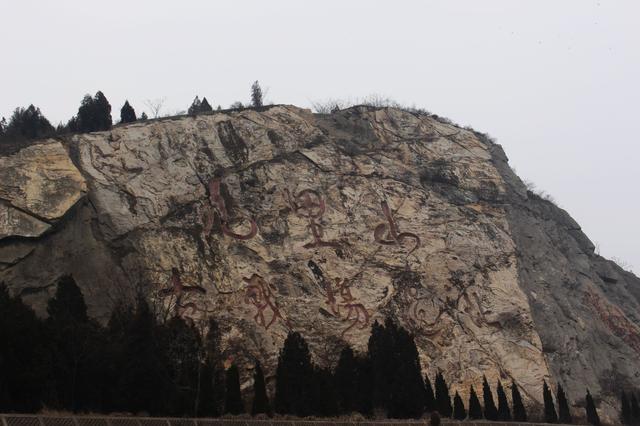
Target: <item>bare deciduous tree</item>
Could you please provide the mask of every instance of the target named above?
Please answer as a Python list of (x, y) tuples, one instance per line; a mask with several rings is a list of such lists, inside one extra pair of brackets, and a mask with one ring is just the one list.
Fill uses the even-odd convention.
[(149, 99), (145, 100), (144, 104), (149, 108), (150, 112), (154, 119), (160, 117), (161, 111), (164, 105), (166, 99), (164, 96), (163, 98)]

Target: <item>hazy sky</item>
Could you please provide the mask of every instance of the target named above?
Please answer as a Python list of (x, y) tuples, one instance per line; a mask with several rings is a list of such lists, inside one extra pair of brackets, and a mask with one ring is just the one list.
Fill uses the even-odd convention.
[(65, 121), (76, 113), (82, 95), (102, 90), (112, 103), (114, 119), (126, 97), (140, 114), (146, 99), (166, 97), (166, 111), (185, 110), (195, 95), (206, 96), (214, 107), (248, 100), (250, 84), (257, 78), (268, 91), (268, 101), (308, 106), (313, 101), (334, 98), (355, 98), (377, 93), (422, 107), (496, 137), (520, 175), (549, 193), (577, 220), (604, 256), (620, 258), (640, 271), (640, 200), (638, 196), (640, 139), (635, 128), (640, 121), (640, 4), (639, 0), (506, 1), (272, 1), (58, 1), (0, 0), (0, 115), (8, 116), (16, 106), (35, 103), (52, 122)]

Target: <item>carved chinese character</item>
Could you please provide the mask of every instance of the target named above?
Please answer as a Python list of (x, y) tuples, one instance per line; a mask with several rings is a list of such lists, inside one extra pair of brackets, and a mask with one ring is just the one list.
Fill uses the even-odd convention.
[[(254, 273), (250, 278), (242, 278), (248, 285), (246, 288), (244, 302), (255, 306), (257, 310), (254, 320), (257, 324), (264, 327), (268, 330), (272, 324), (273, 324), (279, 319), (284, 323), (286, 327), (290, 328), (288, 321), (284, 319), (276, 303), (275, 296), (271, 289), (271, 285), (266, 282), (263, 278)], [(265, 316), (266, 311), (270, 311), (271, 317), (267, 323)]]
[(420, 247), (420, 240), (417, 235), (409, 232), (399, 232), (398, 228), (396, 224), (390, 209), (386, 201), (382, 201), (381, 205), (384, 214), (387, 220), (387, 223), (383, 223), (376, 226), (374, 230), (374, 238), (376, 242), (385, 245), (397, 245), (402, 246), (403, 242), (407, 240), (413, 240), (413, 246), (408, 253), (409, 255), (418, 248)]
[(323, 241), (323, 228), (320, 222), (326, 208), (324, 200), (319, 193), (311, 189), (307, 189), (299, 192), (295, 197), (292, 197), (288, 189), (286, 191), (287, 197), (292, 208), (297, 216), (308, 220), (308, 227), (313, 237), (313, 241), (308, 243), (303, 246), (304, 248), (327, 247), (339, 248), (341, 243), (334, 241)]
[[(221, 223), (221, 227), (223, 234), (235, 239), (242, 240), (248, 240), (254, 237), (257, 233), (258, 228), (256, 222), (248, 215), (242, 212), (238, 212), (231, 216), (228, 211), (225, 200), (221, 193), (221, 188), (222, 182), (220, 178), (213, 178), (208, 182), (209, 194), (209, 209), (206, 211), (203, 219), (204, 223), (204, 231), (205, 235), (209, 235), (213, 227), (214, 221), (214, 216), (213, 211), (215, 208)], [(231, 224), (244, 222), (248, 222), (249, 230), (243, 234), (237, 233), (231, 230)]]
[(163, 297), (175, 296), (174, 312), (175, 316), (182, 317), (189, 308), (194, 313), (199, 310), (193, 302), (185, 302), (184, 299), (187, 298), (190, 293), (206, 294), (206, 290), (203, 287), (195, 285), (184, 285), (179, 272), (177, 268), (172, 268), (172, 275), (168, 281), (169, 287), (160, 290), (158, 294)]

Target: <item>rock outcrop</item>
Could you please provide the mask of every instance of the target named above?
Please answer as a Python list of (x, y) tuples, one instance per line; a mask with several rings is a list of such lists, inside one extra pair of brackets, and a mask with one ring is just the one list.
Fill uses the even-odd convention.
[(199, 322), (213, 314), (222, 325), (227, 352), (241, 362), (257, 356), (274, 372), (277, 353), (289, 329), (303, 332), (319, 364), (334, 364), (344, 343), (364, 351), (372, 322), (390, 315), (415, 334), (424, 369), (444, 371), (451, 385), (465, 395), (471, 382), (479, 386), (483, 373), (491, 380), (516, 381), (530, 401), (541, 401), (541, 381), (561, 382), (572, 400), (579, 403), (587, 386), (600, 398), (600, 409), (613, 413), (619, 384), (640, 387), (640, 279), (594, 253), (594, 246), (565, 211), (527, 191), (508, 165), (502, 149), (482, 135), (427, 116), (396, 109), (357, 107), (323, 116), (293, 106), (275, 106), (258, 112), (253, 110), (157, 120), (120, 126), (109, 131), (41, 142), (0, 160), (0, 278), (42, 314), (59, 275), (72, 273), (81, 287), (94, 316), (104, 319), (115, 302), (143, 290), (160, 309)]

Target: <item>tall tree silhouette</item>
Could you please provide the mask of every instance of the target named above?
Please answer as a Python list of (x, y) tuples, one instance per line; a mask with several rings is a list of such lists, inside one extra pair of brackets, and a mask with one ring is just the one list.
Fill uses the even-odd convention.
[(126, 123), (135, 122), (137, 119), (135, 111), (133, 107), (129, 104), (128, 100), (126, 100), (120, 112), (121, 123)]
[(460, 396), (456, 390), (454, 398), (453, 414), (453, 418), (457, 420), (464, 420), (467, 416), (467, 414), (462, 400)]
[(110, 129), (112, 125), (111, 106), (102, 92), (98, 91), (93, 98), (89, 94), (85, 95), (78, 110), (77, 116), (69, 123), (70, 131), (90, 132), (106, 130)]
[(482, 408), (473, 385), (472, 384), (470, 388), (469, 407), (469, 418), (473, 420), (483, 419)]
[(568, 402), (564, 391), (561, 385), (558, 384), (557, 392), (557, 396), (556, 400), (558, 405), (558, 419), (560, 423), (565, 424), (572, 424), (572, 417), (570, 411)]
[(256, 80), (253, 84), (251, 88), (251, 96), (252, 106), (256, 108), (258, 107), (262, 107), (263, 105), (263, 93), (258, 81)]
[(191, 115), (199, 114), (201, 106), (202, 102), (197, 95), (188, 109), (188, 114)]
[(544, 415), (545, 421), (547, 423), (556, 423), (558, 419), (557, 416), (553, 400), (552, 394), (545, 380), (543, 384)]
[(623, 390), (621, 396), (621, 406), (620, 419), (623, 424), (632, 424), (633, 420), (630, 404), (626, 394)]
[(522, 398), (517, 385), (513, 381), (511, 387), (513, 410), (513, 416), (515, 421), (520, 422), (527, 422), (527, 415), (525, 407), (523, 403)]
[(209, 112), (213, 111), (213, 109), (206, 98), (207, 97), (203, 97), (202, 101), (200, 105), (199, 112)]
[(507, 398), (502, 385), (499, 380), (497, 386), (498, 408), (498, 417), (500, 421), (511, 421), (511, 414)]
[(272, 414), (269, 401), (267, 394), (264, 376), (260, 362), (256, 359), (254, 373), (254, 396), (251, 413), (252, 415), (261, 414), (266, 414), (270, 416)]
[(449, 394), (449, 390), (444, 377), (441, 372), (436, 373), (435, 386), (435, 394), (437, 411), (444, 417), (451, 417), (453, 409), (451, 403), (451, 399)]
[(585, 407), (587, 419), (589, 423), (595, 426), (600, 426), (600, 420), (592, 397), (588, 389), (585, 399), (586, 406)]
[(312, 386), (312, 414), (319, 417), (332, 417), (338, 415), (338, 406), (334, 383), (332, 372), (327, 368), (322, 368), (314, 367)]
[(492, 392), (488, 382), (485, 375), (483, 377), (483, 388), (484, 410), (484, 416), (487, 420), (496, 421), (498, 420), (498, 411), (495, 405)]
[(394, 363), (397, 367), (393, 375), (391, 393), (389, 400), (388, 413), (390, 417), (397, 418), (419, 418), (424, 411), (424, 397), (425, 392), (418, 352), (415, 344), (414, 337), (406, 330), (393, 324), (393, 326), (387, 324), (385, 328), (391, 335), (391, 339), (394, 345), (393, 350), (393, 359)]
[(356, 377), (355, 410), (366, 416), (371, 416), (373, 413), (373, 389), (374, 387), (372, 365), (370, 358), (366, 355), (361, 357), (356, 357)]
[(25, 108), (19, 107), (15, 109), (8, 123), (3, 117), (2, 125), (0, 125), (0, 135), (8, 139), (19, 140), (29, 140), (49, 136), (54, 133), (54, 128), (42, 113), (39, 108), (32, 104)]
[(311, 415), (313, 383), (312, 379), (313, 371), (309, 349), (307, 344), (303, 337), (297, 332), (290, 332), (286, 338), (278, 359), (278, 364), (276, 374), (276, 385), (275, 408), (276, 412), (282, 414), (293, 414), (302, 417)]
[(432, 412), (437, 410), (436, 401), (434, 391), (430, 380), (428, 374), (426, 374), (424, 379), (425, 387), (425, 412)]
[(244, 406), (241, 395), (239, 376), (238, 367), (233, 363), (226, 371), (225, 379), (226, 393), (224, 413), (236, 415), (240, 414), (244, 412)]
[(634, 391), (630, 392), (631, 396), (630, 397), (630, 402), (631, 416), (634, 422), (640, 424), (640, 407), (638, 403), (638, 398), (637, 400), (636, 396)]
[(393, 348), (394, 344), (390, 328), (395, 328), (392, 322), (387, 328), (376, 321), (372, 324), (371, 334), (368, 343), (368, 354), (371, 360), (373, 373), (373, 405), (377, 408), (387, 408), (390, 400), (390, 393), (393, 380), (393, 375), (397, 366), (393, 362)]
[(339, 412), (342, 414), (348, 414), (355, 410), (356, 402), (355, 404), (357, 382), (356, 361), (353, 351), (350, 347), (345, 347), (341, 352), (340, 357), (335, 372), (335, 379)]

